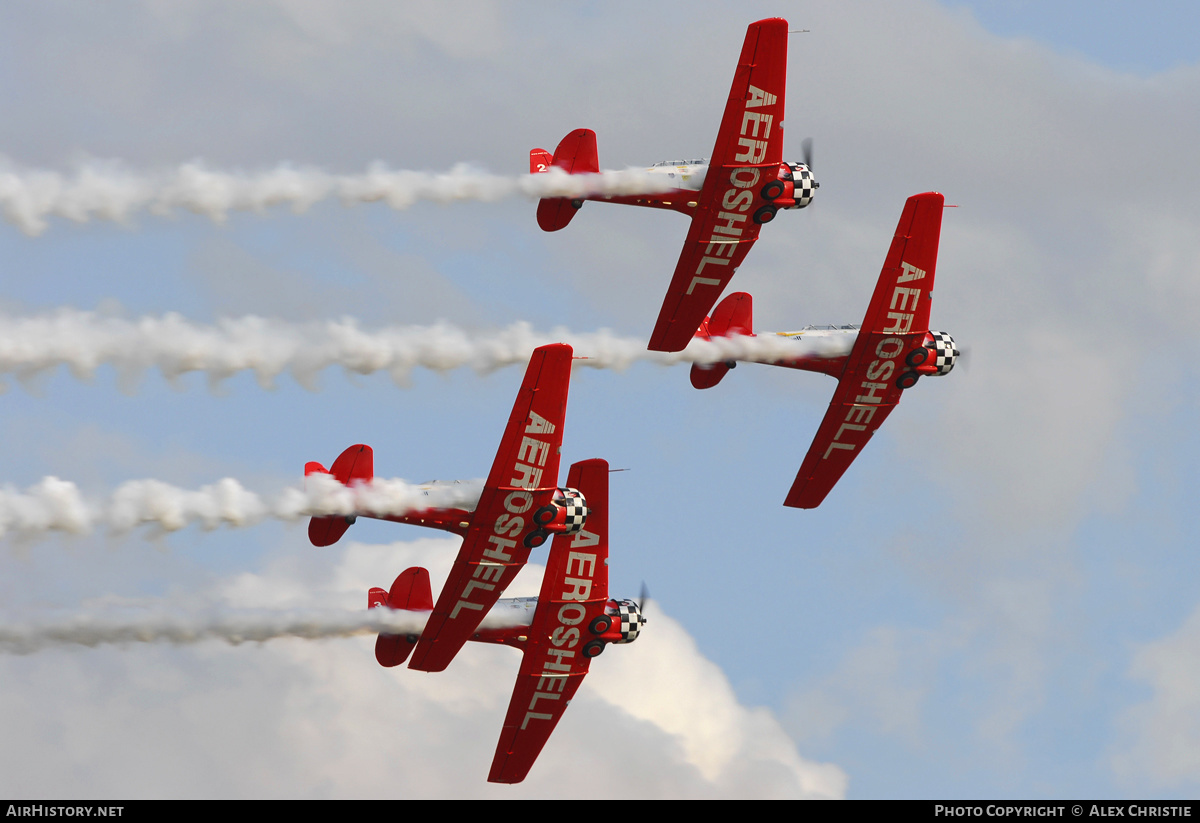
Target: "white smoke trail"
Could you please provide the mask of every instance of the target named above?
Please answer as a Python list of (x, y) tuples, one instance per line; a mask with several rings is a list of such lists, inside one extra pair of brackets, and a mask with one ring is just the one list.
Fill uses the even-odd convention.
[[(282, 610), (214, 609), (198, 612), (159, 607), (146, 609), (125, 609), (82, 612), (53, 617), (24, 618), (0, 622), (0, 652), (26, 654), (53, 647), (162, 642), (180, 645), (215, 639), (235, 644), (289, 637), (307, 639), (337, 638), (384, 632), (399, 634), (420, 634), (428, 618), (428, 612), (394, 610), (381, 608), (359, 611), (308, 609)], [(484, 629), (528, 624), (532, 615), (532, 601), (499, 601), (481, 625)]]
[(542, 175), (498, 176), (461, 164), (444, 173), (393, 170), (378, 162), (361, 174), (339, 175), (312, 168), (284, 166), (254, 173), (216, 171), (197, 160), (167, 171), (135, 172), (114, 161), (91, 161), (80, 165), (71, 173), (21, 168), (0, 156), (0, 215), (31, 236), (44, 232), (52, 215), (79, 222), (97, 219), (127, 222), (139, 210), (161, 215), (183, 208), (221, 222), (232, 211), (262, 211), (285, 204), (298, 213), (321, 201), (335, 197), (347, 205), (381, 201), (396, 209), (405, 209), (422, 200), (443, 203), (463, 200), (494, 201), (520, 194), (532, 198), (660, 193), (672, 190), (671, 179), (636, 169), (571, 175), (555, 167)]
[(56, 531), (81, 536), (101, 530), (120, 535), (146, 524), (156, 533), (173, 532), (195, 524), (208, 531), (222, 526), (241, 527), (272, 519), (290, 522), (311, 516), (340, 515), (399, 515), (425, 508), (475, 508), (482, 488), (483, 480), (417, 486), (401, 480), (374, 479), (369, 483), (346, 487), (329, 475), (316, 474), (306, 477), (303, 489), (292, 488), (270, 497), (251, 492), (229, 477), (197, 490), (184, 490), (156, 480), (128, 481), (117, 488), (106, 501), (87, 500), (73, 483), (50, 476), (24, 491), (8, 487), (0, 489), (0, 536), (28, 540)]
[(617, 335), (608, 331), (578, 334), (559, 328), (547, 333), (536, 332), (525, 322), (492, 332), (471, 332), (446, 324), (363, 329), (353, 319), (297, 324), (251, 316), (221, 320), (210, 325), (191, 322), (176, 314), (127, 319), (65, 308), (53, 313), (24, 317), (0, 316), (0, 372), (26, 380), (64, 365), (78, 378), (90, 377), (100, 365), (110, 365), (127, 378), (155, 368), (170, 380), (190, 372), (204, 372), (215, 382), (247, 370), (266, 388), (285, 370), (310, 389), (321, 371), (334, 365), (357, 374), (388, 373), (398, 385), (407, 386), (414, 368), (443, 372), (465, 367), (481, 372), (526, 363), (535, 347), (556, 341), (572, 344), (581, 366), (622, 370), (638, 360), (667, 365), (683, 362), (710, 363), (734, 359), (770, 362), (795, 357), (823, 358), (848, 354), (855, 335), (843, 333), (812, 334), (797, 339), (771, 335), (693, 340), (683, 352), (669, 354), (646, 351), (644, 339)]

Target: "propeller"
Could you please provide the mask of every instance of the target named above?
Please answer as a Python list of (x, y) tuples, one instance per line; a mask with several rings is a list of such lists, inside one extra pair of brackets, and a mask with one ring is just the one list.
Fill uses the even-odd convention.
[(804, 163), (812, 172), (813, 168), (813, 141), (811, 137), (809, 138), (804, 138), (801, 145)]
[(643, 618), (645, 617), (645, 605), (649, 596), (648, 589), (645, 582), (643, 580), (641, 587), (638, 604), (638, 609)]

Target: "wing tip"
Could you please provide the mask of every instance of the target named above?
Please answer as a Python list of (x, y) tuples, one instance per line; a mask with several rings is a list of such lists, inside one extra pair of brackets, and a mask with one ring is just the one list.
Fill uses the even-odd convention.
[(828, 490), (818, 496), (811, 494), (806, 494), (804, 488), (799, 491), (794, 491), (788, 495), (783, 504), (786, 507), (809, 510), (818, 508), (828, 494)]

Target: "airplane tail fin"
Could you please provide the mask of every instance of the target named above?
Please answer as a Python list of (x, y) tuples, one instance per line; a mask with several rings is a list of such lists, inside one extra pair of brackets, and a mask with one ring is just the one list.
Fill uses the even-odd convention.
[[(599, 173), (599, 167), (595, 132), (589, 129), (576, 129), (561, 140), (552, 157), (544, 149), (533, 149), (530, 154), (531, 173), (545, 172), (551, 165), (560, 168), (570, 174)], [(566, 226), (582, 206), (583, 199), (555, 198), (545, 198), (539, 201), (537, 213), (538, 224), (545, 232), (556, 231)]]
[[(738, 292), (729, 295), (719, 303), (711, 316), (706, 318), (694, 336), (705, 339), (735, 335), (753, 336), (752, 305), (752, 295), (742, 292)], [(734, 360), (726, 363), (704, 364), (693, 364), (690, 374), (691, 384), (698, 389), (706, 389), (717, 385), (729, 370), (737, 364)]]
[[(356, 444), (343, 451), (327, 471), (321, 463), (313, 461), (306, 463), (304, 475), (329, 474), (348, 487), (356, 482), (368, 482), (373, 479), (373, 451), (369, 445)], [(309, 526), (309, 539), (314, 546), (323, 547), (335, 544), (355, 520), (354, 516), (331, 515), (311, 518)]]
[[(377, 587), (370, 588), (368, 595), (368, 609), (383, 606), (396, 610), (430, 611), (434, 608), (429, 575), (426, 569), (419, 567), (411, 567), (402, 572), (395, 580), (389, 592)], [(381, 634), (377, 638), (375, 653), (378, 662), (384, 667), (394, 667), (403, 664), (415, 646), (420, 633), (412, 633), (405, 635)]]

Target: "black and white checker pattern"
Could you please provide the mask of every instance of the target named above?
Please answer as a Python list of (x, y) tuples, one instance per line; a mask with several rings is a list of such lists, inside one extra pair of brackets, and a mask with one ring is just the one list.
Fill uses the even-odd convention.
[(933, 338), (935, 357), (935, 363), (938, 376), (948, 374), (954, 366), (957, 358), (960, 354), (952, 337), (947, 333), (935, 331), (929, 331)]
[(559, 488), (554, 503), (565, 511), (565, 525), (564, 534), (574, 534), (580, 531), (585, 525), (589, 511), (585, 499), (581, 493), (574, 489)]
[(798, 208), (806, 206), (811, 203), (817, 186), (814, 176), (805, 164), (797, 164), (793, 169), (794, 188), (793, 195)]
[(617, 602), (617, 611), (620, 622), (620, 629), (621, 639), (617, 643), (630, 643), (637, 639), (642, 625), (646, 622), (644, 617), (640, 614), (637, 604), (631, 601), (626, 600)]

